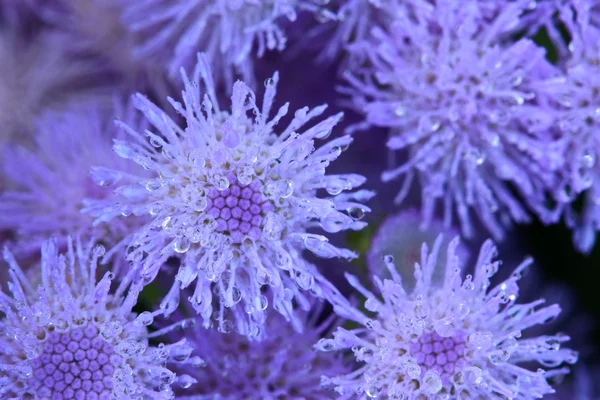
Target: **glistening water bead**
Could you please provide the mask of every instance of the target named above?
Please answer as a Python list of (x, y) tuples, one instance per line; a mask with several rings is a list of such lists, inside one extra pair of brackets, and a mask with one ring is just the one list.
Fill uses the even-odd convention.
[(57, 400), (67, 399), (88, 400), (109, 400), (113, 386), (113, 376), (115, 369), (121, 362), (121, 357), (114, 353), (113, 347), (102, 339), (97, 328), (90, 324), (83, 328), (76, 328), (68, 332), (50, 332), (42, 348), (42, 353), (38, 358), (32, 361), (33, 377), (31, 384), (35, 390), (38, 398)]

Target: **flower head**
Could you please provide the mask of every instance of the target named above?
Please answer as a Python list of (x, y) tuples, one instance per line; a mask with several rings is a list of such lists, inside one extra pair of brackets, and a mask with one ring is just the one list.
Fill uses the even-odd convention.
[[(351, 349), (362, 366), (348, 375), (328, 378), (344, 398), (351, 398), (357, 393), (363, 398), (382, 396), (393, 399), (433, 399), (454, 398), (485, 399), (495, 396), (516, 399), (533, 399), (554, 392), (546, 378), (567, 371), (555, 368), (565, 362), (574, 363), (577, 359), (576, 352), (560, 347), (569, 337), (561, 334), (535, 337), (521, 337), (529, 328), (553, 319), (561, 312), (558, 305), (540, 307), (544, 301), (540, 300), (525, 304), (516, 304), (519, 292), (518, 279), (531, 260), (523, 261), (509, 278), (492, 288), (489, 280), (496, 272), (501, 262), (492, 260), (497, 251), (490, 240), (483, 244), (473, 274), (461, 279), (455, 252), (459, 238), (452, 241), (448, 247), (443, 282), (435, 283), (432, 278), (438, 265), (437, 257), (442, 241), (441, 237), (435, 243), (431, 252), (423, 244), (421, 263), (415, 266), (415, 278), (417, 282), (413, 290), (406, 291), (390, 256), (385, 261), (392, 279), (374, 279), (382, 298), (377, 297), (361, 285), (355, 277), (348, 276), (349, 282), (366, 297), (365, 308), (370, 312), (368, 316), (352, 306), (341, 296), (332, 299), (336, 312), (364, 326), (350, 330), (338, 328), (332, 339), (322, 339), (315, 347), (324, 351)], [(536, 363), (551, 370), (529, 370)]]
[[(122, 134), (110, 121), (111, 113), (97, 105), (73, 106), (62, 112), (47, 112), (38, 120), (34, 151), (21, 147), (9, 147), (5, 149), (2, 164), (9, 187), (0, 197), (0, 228), (14, 231), (16, 243), (15, 252), (21, 255), (38, 253), (42, 243), (50, 236), (64, 237), (68, 234), (101, 237), (105, 244), (113, 246), (130, 234), (136, 222), (118, 220), (108, 224), (93, 224), (94, 218), (81, 213), (86, 201), (94, 199), (98, 208), (99, 201), (116, 197), (107, 186), (126, 179), (127, 171), (131, 169), (129, 163), (116, 155), (112, 150), (112, 139)], [(131, 123), (142, 126), (134, 120), (133, 108), (129, 108), (122, 117)], [(110, 165), (121, 169), (122, 174), (112, 174), (97, 165)], [(90, 177), (90, 168), (94, 169), (94, 176)]]
[(321, 14), (317, 14), (319, 24), (313, 27), (307, 34), (303, 31), (302, 45), (310, 45), (316, 37), (322, 39), (317, 41), (320, 50), (317, 60), (318, 62), (333, 63), (346, 50), (346, 46), (354, 42), (363, 40), (367, 37), (369, 28), (372, 24), (386, 13), (379, 11), (383, 8), (380, 1), (376, 0), (335, 0), (330, 2), (331, 10), (328, 12), (335, 16), (327, 18), (327, 15), (320, 17)]
[[(288, 126), (277, 133), (273, 130), (288, 110), (288, 105), (281, 106), (273, 120), (269, 119), (278, 80), (278, 74), (266, 81), (266, 95), (261, 109), (257, 104), (254, 92), (239, 80), (233, 87), (231, 111), (222, 110), (217, 101), (207, 59), (201, 56), (191, 81), (184, 73), (183, 105), (170, 99), (175, 109), (186, 118), (187, 127), (182, 129), (161, 110), (140, 94), (133, 101), (160, 133), (138, 132), (122, 123), (118, 123), (136, 142), (116, 141), (114, 149), (121, 157), (129, 159), (154, 173), (153, 179), (139, 178), (138, 183), (119, 187), (116, 192), (122, 195), (120, 203), (104, 208), (99, 217), (102, 221), (124, 214), (150, 214), (153, 220), (135, 233), (130, 243), (129, 259), (144, 259), (142, 274), (152, 280), (166, 259), (173, 255), (179, 256), (181, 264), (174, 286), (162, 305), (171, 310), (179, 300), (179, 286), (185, 288), (197, 279), (196, 290), (190, 300), (208, 324), (213, 308), (213, 288), (219, 296), (221, 306), (229, 308), (241, 301), (246, 311), (241, 311), (236, 331), (246, 333), (260, 329), (268, 302), (272, 301), (275, 308), (286, 315), (293, 314), (291, 301), (298, 289), (319, 291), (320, 274), (301, 257), (302, 245), (321, 257), (356, 257), (353, 252), (330, 245), (326, 236), (306, 232), (307, 228), (319, 226), (328, 232), (362, 228), (366, 223), (359, 221), (369, 209), (358, 202), (370, 198), (372, 193), (363, 191), (347, 194), (341, 193), (363, 184), (364, 178), (358, 175), (325, 175), (325, 169), (353, 141), (347, 136), (337, 138), (315, 151), (314, 142), (329, 135), (342, 114), (326, 119), (301, 132), (302, 126), (324, 113), (326, 106), (299, 109)], [(317, 190), (325, 189), (331, 197), (317, 198)], [(204, 96), (198, 91), (201, 83), (206, 86)], [(261, 293), (269, 286), (269, 293)]]
[(192, 385), (179, 398), (200, 400), (205, 399), (234, 400), (241, 399), (254, 400), (271, 399), (275, 400), (294, 399), (307, 399), (322, 400), (335, 398), (335, 391), (321, 386), (321, 375), (335, 375), (349, 372), (349, 368), (341, 356), (320, 353), (312, 349), (312, 344), (329, 331), (333, 322), (331, 317), (318, 324), (322, 308), (316, 305), (311, 313), (305, 312), (301, 317), (305, 330), (301, 333), (294, 331), (282, 316), (272, 312), (265, 327), (268, 336), (260, 341), (254, 341), (236, 333), (220, 333), (214, 330), (207, 330), (198, 325), (192, 335), (186, 335), (194, 349), (193, 354), (203, 359), (207, 363), (205, 368), (190, 368), (184, 365), (177, 369), (197, 380), (197, 384)]
[[(371, 242), (370, 250), (365, 254), (369, 275), (390, 278), (382, 261), (385, 256), (390, 255), (394, 257), (396, 267), (407, 290), (413, 289), (416, 282), (414, 278), (414, 265), (421, 260), (421, 243), (427, 243), (432, 244), (440, 234), (444, 234), (442, 247), (446, 247), (449, 243), (451, 238), (456, 237), (459, 232), (455, 229), (446, 229), (442, 221), (435, 220), (426, 228), (422, 227), (422, 219), (420, 213), (414, 209), (409, 209), (392, 216), (387, 217), (379, 227)], [(446, 263), (445, 254), (441, 254), (438, 261), (439, 268), (435, 269), (433, 281), (439, 283), (444, 280), (443, 267)], [(470, 254), (468, 250), (461, 242), (456, 250), (458, 256), (459, 268), (463, 268)]]
[(5, 260), (9, 264), (12, 281), (8, 286), (12, 296), (0, 291), (0, 313), (5, 315), (0, 320), (0, 397), (25, 399), (29, 398), (50, 399), (74, 398), (97, 399), (173, 399), (171, 384), (178, 380), (173, 372), (163, 366), (167, 362), (184, 362), (192, 350), (183, 340), (172, 345), (148, 346), (149, 335), (146, 326), (152, 322), (153, 314), (146, 312), (137, 316), (132, 311), (141, 287), (135, 281), (127, 291), (128, 281), (123, 281), (115, 291), (110, 290), (113, 274), (109, 271), (97, 282), (96, 277), (98, 259), (104, 252), (104, 247), (69, 243), (67, 254), (59, 254), (56, 241), (50, 240), (42, 247), (41, 280), (37, 286), (26, 278), (10, 253), (5, 250)]
[(558, 216), (546, 207), (545, 194), (556, 180), (556, 171), (562, 164), (562, 145), (548, 128), (553, 115), (533, 89), (533, 82), (558, 73), (544, 58), (545, 50), (526, 38), (511, 42), (506, 38), (525, 10), (524, 2), (511, 2), (494, 14), (480, 1), (470, 0), (465, 2), (437, 1), (435, 5), (408, 6), (400, 5), (394, 7), (394, 22), (388, 26), (373, 28), (369, 39), (352, 45), (352, 52), (367, 60), (367, 65), (347, 75), (349, 87), (345, 89), (357, 110), (367, 115), (365, 126), (373, 125), (390, 128), (392, 135), (387, 145), (391, 151), (405, 151), (409, 156), (406, 162), (382, 175), (384, 182), (403, 176), (404, 182), (396, 201), (401, 202), (409, 191), (415, 176), (420, 180), (423, 218), (426, 224), (432, 221), (436, 208), (442, 205), (447, 228), (451, 226), (453, 213), (458, 216), (463, 234), (467, 237), (473, 236), (472, 214), (476, 215), (495, 238), (501, 238), (509, 221), (526, 222), (531, 219), (526, 205), (546, 222), (555, 220)]
[(315, 11), (319, 9), (317, 0), (202, 0), (198, 1), (176, 0), (141, 0), (133, 3), (125, 0), (126, 6), (123, 15), (123, 19), (132, 32), (139, 34), (140, 44), (135, 51), (140, 57), (161, 60), (172, 77), (176, 77), (181, 67), (189, 68), (193, 66), (198, 51), (206, 53), (210, 64), (223, 75), (216, 78), (224, 78), (228, 90), (236, 75), (240, 75), (247, 82), (254, 82), (254, 70), (252, 62), (254, 48), (259, 58), (268, 50), (283, 50), (286, 45), (286, 35), (281, 25), (281, 19), (295, 21), (298, 10), (308, 10)]
[[(557, 200), (566, 207), (568, 224), (574, 228), (574, 242), (578, 250), (587, 253), (591, 250), (595, 242), (596, 232), (600, 227), (600, 152), (600, 6), (593, 6), (591, 2), (583, 1), (569, 1), (560, 6), (560, 18), (570, 35), (569, 54), (562, 62), (564, 69), (564, 74), (558, 77), (540, 82), (538, 90), (548, 96), (554, 108), (554, 125), (568, 144), (564, 152), (566, 162), (561, 171), (561, 181), (556, 186), (554, 193)], [(579, 214), (569, 207), (580, 192), (584, 192), (584, 210)]]
[(62, 110), (65, 105), (78, 101), (86, 100), (93, 96), (96, 102), (103, 101), (106, 90), (99, 88), (97, 84), (102, 81), (97, 76), (100, 69), (93, 60), (72, 56), (67, 46), (68, 42), (63, 34), (44, 31), (31, 38), (25, 38), (8, 29), (0, 29), (0, 93), (0, 124), (2, 128), (0, 135), (0, 145), (11, 143), (31, 145), (36, 122), (40, 115), (49, 110)]

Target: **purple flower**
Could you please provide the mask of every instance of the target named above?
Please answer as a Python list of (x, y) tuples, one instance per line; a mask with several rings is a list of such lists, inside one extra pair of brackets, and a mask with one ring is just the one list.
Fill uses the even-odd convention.
[(349, 372), (348, 364), (339, 356), (317, 352), (311, 346), (324, 334), (329, 332), (333, 324), (332, 317), (318, 323), (323, 308), (316, 304), (311, 313), (303, 312), (300, 317), (305, 330), (301, 333), (294, 330), (282, 316), (272, 311), (265, 328), (267, 332), (266, 338), (260, 341), (255, 341), (236, 333), (220, 333), (214, 330), (207, 330), (198, 325), (195, 330), (186, 336), (194, 349), (193, 354), (207, 362), (205, 368), (196, 368), (185, 365), (175, 369), (196, 378), (197, 382), (176, 398), (181, 399), (209, 400), (217, 399), (222, 400), (303, 399), (320, 400), (335, 398), (335, 391), (321, 386), (321, 375), (335, 375)]
[[(444, 233), (442, 247), (447, 247), (451, 239), (458, 236), (459, 232), (455, 229), (445, 229), (443, 221), (435, 220), (426, 228), (421, 227), (422, 219), (420, 213), (413, 208), (388, 217), (383, 222), (372, 239), (370, 248), (366, 255), (366, 259), (369, 275), (390, 278), (382, 261), (387, 254), (394, 257), (396, 267), (407, 290), (412, 290), (416, 282), (414, 275), (414, 265), (421, 260), (421, 247), (422, 243), (433, 244), (438, 236)], [(433, 283), (440, 283), (444, 280), (443, 267), (446, 263), (445, 254), (441, 254), (438, 260), (439, 267), (434, 270)], [(458, 267), (462, 270), (470, 255), (469, 251), (461, 242), (456, 250), (459, 262)]]
[(318, 11), (318, 1), (310, 0), (202, 0), (197, 1), (181, 0), (144, 0), (133, 2), (124, 0), (123, 20), (130, 30), (139, 35), (140, 43), (136, 50), (140, 58), (157, 60), (164, 64), (171, 77), (176, 78), (181, 67), (189, 69), (193, 67), (197, 52), (205, 52), (210, 64), (218, 74), (215, 78), (219, 83), (223, 77), (228, 91), (236, 76), (241, 76), (245, 82), (254, 83), (253, 55), (255, 51), (260, 58), (267, 50), (283, 50), (286, 46), (286, 34), (281, 26), (281, 19), (296, 20), (298, 10)]
[[(554, 125), (568, 143), (565, 153), (566, 163), (561, 172), (562, 181), (556, 185), (555, 196), (559, 202), (566, 206), (567, 222), (574, 230), (574, 242), (578, 250), (585, 253), (590, 252), (595, 242), (596, 232), (600, 227), (600, 166), (598, 162), (600, 145), (600, 67), (598, 63), (598, 55), (600, 51), (600, 6), (592, 7), (592, 3), (585, 1), (571, 1), (560, 7), (560, 16), (571, 37), (569, 45), (569, 57), (561, 61), (564, 66), (564, 75), (539, 83), (539, 91), (550, 97), (554, 109)], [(571, 203), (580, 192), (584, 192), (584, 209), (580, 214), (571, 209)]]
[[(498, 269), (501, 261), (493, 261), (497, 250), (490, 240), (483, 244), (473, 274), (462, 279), (455, 251), (458, 245), (458, 237), (448, 245), (443, 282), (437, 283), (433, 281), (442, 239), (438, 237), (431, 252), (423, 243), (421, 263), (415, 266), (416, 285), (413, 291), (406, 291), (390, 256), (384, 261), (393, 279), (374, 279), (382, 298), (377, 297), (361, 285), (356, 277), (348, 275), (349, 282), (365, 297), (366, 314), (351, 305), (345, 298), (336, 295), (331, 299), (338, 314), (363, 326), (351, 329), (338, 328), (331, 339), (321, 339), (315, 347), (323, 351), (344, 350), (351, 349), (361, 366), (349, 374), (329, 377), (328, 382), (335, 385), (342, 398), (349, 399), (358, 394), (361, 399), (375, 397), (416, 399), (425, 398), (481, 398), (500, 397), (518, 399), (539, 398), (554, 391), (547, 381), (548, 377), (567, 372), (567, 368), (557, 369), (562, 363), (575, 363), (578, 353), (560, 346), (570, 338), (562, 334), (521, 338), (528, 328), (550, 321), (560, 313), (559, 305), (541, 307), (544, 301), (540, 300), (525, 304), (515, 303), (519, 294), (518, 279), (532, 261), (527, 260), (517, 267), (510, 277), (495, 287), (491, 286), (490, 279)], [(530, 370), (536, 363), (550, 370), (537, 369)]]
[[(112, 113), (97, 105), (74, 105), (62, 112), (48, 112), (37, 121), (34, 151), (21, 147), (10, 147), (5, 149), (2, 164), (9, 188), (0, 195), (0, 228), (14, 231), (16, 243), (15, 251), (20, 255), (38, 253), (42, 243), (51, 236), (64, 237), (69, 234), (101, 237), (104, 243), (112, 247), (124, 239), (139, 223), (133, 219), (113, 221), (109, 224), (97, 223), (93, 226), (94, 218), (81, 212), (88, 200), (94, 199), (95, 209), (102, 210), (103, 200), (116, 197), (108, 187), (120, 180), (127, 181), (127, 171), (132, 169), (130, 163), (116, 155), (112, 150), (112, 139), (123, 135), (110, 121)], [(121, 169), (121, 174), (115, 174), (95, 165), (109, 165)], [(129, 108), (122, 117), (135, 124), (133, 109)], [(90, 178), (90, 167), (95, 172)]]
[[(159, 132), (139, 132), (119, 121), (119, 125), (135, 142), (115, 141), (114, 150), (122, 157), (130, 160), (155, 174), (152, 179), (139, 178), (137, 183), (118, 187), (115, 191), (122, 197), (111, 209), (107, 207), (97, 216), (104, 221), (123, 214), (150, 215), (153, 220), (136, 232), (130, 243), (128, 259), (144, 260), (142, 274), (149, 280), (153, 279), (167, 258), (179, 255), (181, 265), (174, 284), (162, 305), (170, 313), (179, 301), (179, 287), (184, 288), (196, 281), (196, 290), (189, 299), (208, 325), (213, 311), (212, 293), (217, 293), (220, 301), (219, 326), (223, 324), (223, 313), (232, 310), (238, 333), (258, 335), (269, 302), (289, 319), (293, 314), (292, 299), (302, 289), (319, 293), (321, 276), (312, 265), (303, 260), (300, 253), (303, 247), (322, 257), (354, 258), (356, 253), (330, 245), (326, 236), (307, 232), (307, 228), (319, 226), (329, 233), (364, 227), (366, 223), (359, 221), (369, 209), (360, 203), (373, 195), (366, 191), (341, 194), (362, 184), (365, 179), (359, 175), (326, 175), (325, 170), (353, 140), (347, 136), (336, 138), (315, 151), (314, 142), (329, 135), (342, 114), (335, 115), (302, 130), (303, 126), (324, 112), (327, 106), (298, 109), (288, 126), (275, 132), (274, 128), (288, 112), (288, 103), (282, 106), (273, 119), (269, 120), (278, 81), (277, 73), (265, 82), (266, 91), (261, 109), (257, 104), (255, 93), (239, 80), (233, 87), (231, 111), (222, 110), (217, 101), (207, 59), (201, 55), (191, 81), (184, 73), (183, 105), (170, 99), (175, 110), (185, 117), (187, 126), (183, 130), (161, 110), (142, 95), (135, 96), (134, 103)], [(331, 197), (317, 197), (317, 190), (327, 191)], [(231, 308), (241, 301), (244, 308)], [(204, 94), (200, 93), (199, 85), (204, 85)]]
[[(315, 38), (320, 50), (316, 61), (327, 63), (331, 63), (335, 62), (351, 43), (364, 40), (367, 37), (369, 29), (373, 23), (382, 17), (386, 13), (378, 11), (382, 9), (380, 0), (333, 0), (330, 6), (333, 9), (321, 17), (317, 13), (318, 24), (308, 31), (308, 34), (304, 31), (300, 34), (304, 34), (304, 38), (300, 37), (303, 46), (315, 46)], [(335, 13), (333, 18), (328, 15), (331, 13)]]
[(562, 166), (562, 143), (548, 130), (552, 120), (552, 111), (533, 89), (534, 82), (559, 73), (544, 59), (545, 51), (526, 38), (511, 43), (508, 38), (525, 10), (524, 2), (511, 2), (494, 14), (479, 1), (471, 0), (465, 2), (439, 1), (432, 5), (394, 7), (394, 22), (387, 26), (373, 28), (369, 39), (352, 45), (351, 53), (366, 60), (365, 65), (346, 75), (350, 86), (342, 90), (350, 96), (353, 106), (366, 115), (366, 122), (358, 127), (378, 126), (390, 128), (392, 136), (388, 142), (389, 150), (406, 152), (408, 160), (397, 167), (383, 173), (382, 180), (389, 181), (403, 175), (404, 181), (396, 200), (399, 204), (408, 193), (416, 176), (419, 180), (422, 200), (422, 212), (426, 227), (431, 222), (437, 208), (442, 208), (447, 228), (451, 227), (453, 214), (457, 215), (464, 235), (472, 238), (474, 228), (473, 213), (496, 239), (502, 238), (505, 228), (511, 221), (528, 222), (531, 215), (526, 205), (545, 222), (554, 222), (558, 217), (554, 211), (547, 208), (545, 194), (556, 180), (556, 170)]
[(59, 254), (56, 240), (49, 240), (42, 246), (40, 279), (37, 283), (27, 279), (9, 251), (5, 250), (4, 257), (10, 267), (9, 271), (12, 281), (9, 285), (10, 295), (0, 291), (0, 312), (5, 316), (0, 321), (0, 398), (19, 398), (60, 399), (64, 398), (109, 399), (173, 399), (171, 384), (190, 378), (178, 377), (163, 365), (168, 362), (185, 362), (193, 349), (182, 340), (171, 345), (148, 346), (148, 339), (158, 335), (148, 333), (146, 326), (152, 322), (154, 313), (145, 312), (137, 316), (131, 309), (136, 304), (141, 285), (134, 282), (128, 290), (129, 280), (123, 281), (114, 292), (110, 290), (113, 273), (107, 272), (100, 280), (96, 280), (97, 262), (104, 252), (103, 246), (68, 242), (67, 254)]
[[(47, 110), (61, 110), (71, 102), (87, 100), (94, 96), (97, 103), (106, 99), (101, 96), (108, 91), (97, 87), (99, 69), (91, 60), (72, 57), (69, 53), (64, 35), (45, 31), (27, 39), (8, 29), (2, 29), (0, 33), (0, 112), (0, 145), (15, 143), (31, 146), (35, 126), (34, 121)], [(0, 177), (0, 186), (4, 178)], [(11, 1), (14, 7), (16, 2)]]

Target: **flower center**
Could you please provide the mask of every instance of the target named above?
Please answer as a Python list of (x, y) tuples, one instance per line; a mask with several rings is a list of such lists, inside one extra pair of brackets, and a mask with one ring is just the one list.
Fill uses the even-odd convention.
[(453, 374), (457, 366), (461, 367), (464, 363), (463, 357), (465, 349), (465, 336), (461, 331), (451, 337), (442, 337), (435, 332), (427, 332), (420, 336), (417, 342), (410, 345), (410, 352), (422, 369), (423, 374), (428, 370), (435, 370), (440, 376)]
[(274, 210), (271, 202), (263, 196), (263, 186), (257, 179), (253, 179), (250, 183), (245, 185), (240, 183), (231, 172), (228, 176), (230, 184), (228, 188), (220, 191), (215, 188), (211, 188), (208, 194), (207, 205), (206, 209), (208, 214), (214, 218), (218, 225), (216, 230), (222, 233), (229, 234), (234, 242), (241, 243), (243, 238), (247, 235), (254, 240), (260, 239), (264, 215), (269, 211)]
[(49, 399), (109, 399), (113, 385), (113, 375), (115, 371), (115, 367), (120, 361), (120, 356), (114, 353), (112, 346), (99, 337), (97, 328), (91, 324), (83, 328), (78, 328), (66, 333), (51, 332), (43, 345), (43, 352), (38, 358), (32, 361), (33, 374), (32, 385), (36, 392), (38, 398)]

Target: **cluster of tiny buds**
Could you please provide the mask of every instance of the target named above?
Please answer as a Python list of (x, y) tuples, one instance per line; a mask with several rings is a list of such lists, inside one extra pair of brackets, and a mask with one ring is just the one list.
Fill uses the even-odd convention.
[(442, 378), (455, 372), (456, 367), (460, 367), (464, 365), (464, 361), (463, 357), (465, 348), (465, 334), (459, 331), (454, 336), (445, 338), (441, 336), (436, 332), (426, 332), (419, 337), (418, 341), (410, 344), (409, 349), (411, 354), (422, 369), (422, 375), (428, 370), (436, 371)]
[(273, 210), (274, 208), (270, 201), (263, 196), (263, 186), (257, 178), (253, 179), (250, 184), (244, 184), (240, 183), (232, 172), (228, 174), (229, 186), (225, 189), (220, 191), (213, 187), (209, 190), (208, 195), (206, 211), (208, 215), (212, 216), (217, 223), (217, 231), (224, 233), (228, 233), (234, 243), (240, 243), (246, 235), (255, 240), (259, 239), (262, 233), (261, 230), (266, 213)]
[(31, 383), (36, 392), (37, 398), (57, 400), (67, 399), (88, 400), (106, 400), (110, 399), (113, 383), (114, 368), (122, 362), (120, 356), (114, 353), (113, 347), (99, 336), (99, 331), (94, 325), (90, 324), (83, 328), (77, 328), (65, 333), (50, 332), (42, 346), (42, 354), (32, 361), (33, 375)]

